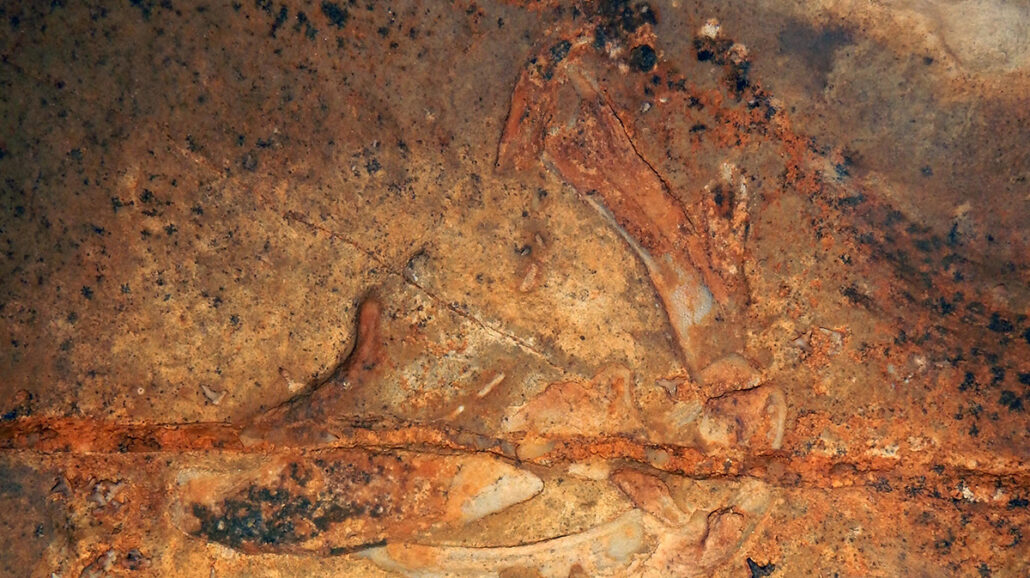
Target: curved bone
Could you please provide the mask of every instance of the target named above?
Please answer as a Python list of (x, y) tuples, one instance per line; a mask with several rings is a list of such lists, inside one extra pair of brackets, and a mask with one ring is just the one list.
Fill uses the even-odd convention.
[(312, 388), (261, 414), (244, 427), (240, 434), (240, 439), (246, 446), (268, 441), (280, 445), (314, 446), (332, 441), (333, 435), (325, 426), (333, 416), (344, 415), (346, 408), (339, 407), (341, 394), (348, 389), (361, 385), (373, 379), (382, 364), (383, 350), (380, 334), (380, 319), (382, 307), (377, 298), (369, 295), (359, 306), (355, 344), (350, 354), (327, 378), (315, 384)]
[[(695, 375), (713, 359), (695, 328), (710, 316), (714, 304), (731, 309), (747, 301), (739, 284), (729, 285), (708, 257), (703, 234), (691, 221), (680, 202), (672, 196), (659, 174), (637, 151), (623, 123), (590, 76), (573, 64), (584, 47), (578, 46), (555, 68), (554, 78), (542, 78), (528, 68), (521, 73), (512, 96), (510, 112), (498, 146), (498, 165), (524, 168), (541, 157), (616, 229), (642, 262), (662, 302), (686, 364)], [(735, 342), (729, 349), (740, 348)]]
[(492, 548), (451, 547), (416, 544), (390, 544), (365, 550), (359, 554), (387, 570), (416, 578), (474, 576), (500, 577), (503, 572), (520, 569), (545, 577), (566, 577), (572, 575), (609, 576), (697, 576), (708, 575), (735, 553), (763, 519), (770, 500), (768, 491), (757, 483), (743, 485), (724, 507), (708, 512), (684, 513), (673, 501), (667, 486), (655, 477), (633, 470), (619, 470), (612, 479), (638, 507), (605, 524), (580, 533), (520, 546)]
[(499, 576), (502, 571), (512, 568), (526, 568), (536, 570), (540, 576), (565, 578), (577, 567), (589, 575), (598, 576), (612, 575), (629, 564), (634, 557), (643, 553), (654, 536), (649, 534), (643, 512), (632, 510), (612, 521), (582, 533), (522, 546), (495, 548), (441, 547), (412, 544), (391, 544), (366, 550), (360, 554), (383, 568), (408, 576), (422, 578), (460, 576)]

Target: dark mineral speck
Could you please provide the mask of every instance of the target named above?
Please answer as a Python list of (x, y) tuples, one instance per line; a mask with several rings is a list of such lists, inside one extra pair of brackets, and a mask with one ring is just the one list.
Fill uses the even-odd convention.
[(568, 54), (572, 44), (568, 40), (564, 40), (550, 47), (550, 54), (553, 63), (557, 63), (564, 59)]
[(770, 575), (775, 571), (776, 565), (770, 562), (764, 565), (759, 564), (750, 558), (746, 558), (746, 562), (749, 572), (750, 578), (762, 578)]
[(347, 9), (340, 6), (337, 3), (326, 1), (321, 4), (322, 13), (328, 18), (329, 22), (338, 28), (343, 28), (349, 19), (349, 15)]
[(1008, 320), (1002, 317), (997, 313), (992, 313), (988, 327), (992, 331), (1002, 333), (1007, 333), (1014, 330), (1013, 324)]
[(638, 71), (645, 72), (651, 71), (656, 66), (657, 60), (657, 56), (653, 48), (648, 45), (641, 45), (632, 49), (630, 53), (629, 60), (631, 67)]

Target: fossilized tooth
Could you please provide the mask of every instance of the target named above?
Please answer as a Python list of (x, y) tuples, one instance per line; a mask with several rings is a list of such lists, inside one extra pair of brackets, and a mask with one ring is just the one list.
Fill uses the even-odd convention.
[(241, 430), (240, 439), (246, 446), (266, 442), (278, 445), (301, 446), (318, 446), (331, 442), (334, 438), (330, 425), (334, 418), (345, 418), (349, 409), (341, 406), (342, 394), (350, 388), (360, 387), (374, 379), (385, 360), (383, 354), (380, 328), (381, 304), (375, 296), (368, 296), (362, 302), (359, 308), (355, 344), (349, 355), (328, 377), (281, 404), (256, 417)]
[[(622, 121), (589, 75), (574, 63), (585, 47), (579, 45), (556, 67), (554, 77), (545, 80), (528, 68), (522, 72), (513, 92), (510, 111), (498, 147), (498, 166), (522, 168), (542, 158), (616, 229), (643, 263), (663, 304), (687, 365), (694, 374), (722, 355), (742, 349), (743, 336), (732, 328), (740, 309), (747, 301), (746, 288), (741, 282), (723, 276), (711, 263), (702, 236), (678, 200), (674, 198), (659, 175), (637, 151)], [(724, 321), (714, 333), (699, 328), (709, 320), (714, 306), (720, 308)]]
[[(677, 387), (676, 397), (664, 389), (655, 388), (643, 395), (638, 389), (636, 400), (650, 441), (696, 447), (705, 450), (717, 448), (748, 448), (754, 450), (775, 450), (781, 447), (786, 424), (786, 399), (781, 389), (770, 383), (762, 384), (762, 375), (742, 356), (732, 353), (700, 371), (700, 383), (684, 382)], [(688, 388), (687, 396), (682, 395), (683, 386)]]
[(228, 463), (221, 469), (190, 469), (179, 472), (172, 509), (173, 523), (186, 533), (246, 552), (310, 552), (327, 555), (348, 553), (389, 541), (414, 539), (422, 530), (443, 525), (464, 524), (501, 511), (538, 494), (544, 485), (538, 477), (495, 457), (479, 454), (441, 455), (406, 452), (373, 452), (358, 450), (324, 450), (297, 455)]
[(456, 520), (463, 522), (470, 522), (504, 510), (513, 505), (524, 501), (540, 493), (543, 488), (543, 482), (536, 476), (524, 470), (516, 468), (499, 459), (482, 455), (473, 455), (460, 459), (457, 472), (453, 478), (448, 491), (448, 509), (445, 516), (446, 521)]
[(732, 353), (716, 361), (699, 372), (698, 378), (704, 390), (704, 394), (706, 398), (718, 397), (732, 391), (753, 388), (761, 384), (762, 375), (754, 369), (749, 361), (740, 354)]

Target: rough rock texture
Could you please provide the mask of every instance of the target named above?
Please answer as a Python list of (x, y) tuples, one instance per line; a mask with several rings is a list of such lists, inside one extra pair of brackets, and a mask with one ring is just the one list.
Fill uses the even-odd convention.
[(224, 3), (135, 0), (127, 2), (4, 2), (0, 12), (0, 576), (1025, 576), (1030, 570), (1030, 428), (1030, 9), (1017, 0), (840, 0), (406, 2), (261, 0)]

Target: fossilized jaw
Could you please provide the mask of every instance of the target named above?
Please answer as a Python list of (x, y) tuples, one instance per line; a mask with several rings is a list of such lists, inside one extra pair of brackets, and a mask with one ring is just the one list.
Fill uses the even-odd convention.
[[(188, 469), (180, 472), (172, 489), (174, 497), (170, 512), (173, 523), (184, 532), (245, 552), (310, 553), (329, 555), (356, 553), (387, 569), (411, 576), (498, 576), (510, 568), (530, 568), (544, 576), (568, 576), (576, 567), (589, 575), (612, 576), (652, 572), (663, 567), (680, 575), (703, 575), (733, 553), (761, 520), (770, 496), (762, 484), (746, 484), (717, 510), (682, 510), (663, 481), (638, 469), (622, 467), (609, 477), (636, 508), (586, 531), (519, 546), (461, 547), (426, 544), (418, 537), (428, 529), (466, 524), (503, 511), (540, 494), (544, 482), (533, 473), (499, 458), (480, 454), (439, 455), (430, 453), (329, 449), (273, 457), (241, 456), (225, 463), (221, 469)], [(708, 490), (688, 486), (687, 495)]]

